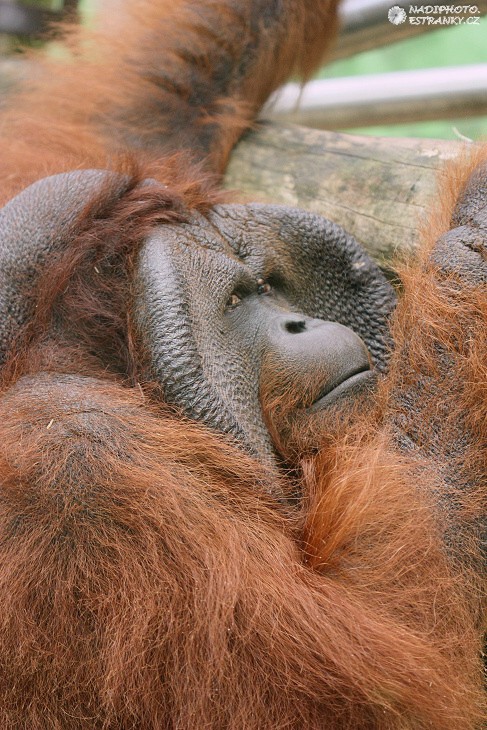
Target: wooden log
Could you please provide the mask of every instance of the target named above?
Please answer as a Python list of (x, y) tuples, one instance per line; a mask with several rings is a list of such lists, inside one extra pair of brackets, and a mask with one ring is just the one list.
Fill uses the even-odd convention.
[(224, 182), (226, 188), (240, 191), (235, 197), (240, 200), (282, 203), (316, 212), (338, 223), (355, 236), (380, 263), (386, 266), (399, 252), (407, 254), (413, 251), (418, 241), (418, 230), (426, 213), (434, 204), (437, 170), (440, 164), (453, 158), (463, 146), (459, 143), (427, 139), (404, 139), (357, 136), (309, 129), (296, 126), (285, 126), (267, 122), (260, 125), (258, 130), (247, 134), (234, 151)]

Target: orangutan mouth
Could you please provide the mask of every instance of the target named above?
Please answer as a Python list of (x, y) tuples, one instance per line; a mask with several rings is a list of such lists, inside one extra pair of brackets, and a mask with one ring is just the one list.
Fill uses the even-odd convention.
[(365, 388), (370, 388), (377, 378), (377, 373), (367, 367), (353, 371), (345, 376), (339, 383), (328, 384), (325, 390), (320, 392), (320, 394), (310, 407), (310, 411), (315, 412), (328, 407), (343, 398), (359, 395), (360, 391)]

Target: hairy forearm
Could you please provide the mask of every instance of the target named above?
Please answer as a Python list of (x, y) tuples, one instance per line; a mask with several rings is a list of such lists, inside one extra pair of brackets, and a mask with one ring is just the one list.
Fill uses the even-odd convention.
[[(125, 102), (119, 112), (138, 134), (141, 129), (147, 132), (144, 144), (154, 147), (190, 149), (192, 154), (204, 158), (210, 155), (212, 169), (221, 170), (232, 147), (242, 130), (246, 128), (269, 95), (293, 73), (305, 78), (318, 66), (336, 31), (336, 0), (240, 0), (236, 2), (205, 0), (198, 3), (180, 2), (175, 5), (140, 3), (137, 12), (138, 23), (145, 16), (145, 25), (139, 31), (144, 43), (131, 43), (131, 63), (138, 78), (138, 87), (132, 101)], [(120, 67), (121, 77), (119, 82), (123, 87), (127, 69)], [(148, 119), (147, 130), (142, 129)]]
[[(40, 177), (85, 166), (124, 169), (119, 160), (130, 156), (143, 162), (156, 162), (162, 178), (167, 165), (163, 157), (174, 152), (204, 164), (206, 171), (221, 173), (234, 144), (250, 123), (269, 94), (295, 72), (305, 79), (317, 67), (336, 30), (336, 0), (271, 0), (205, 0), (197, 3), (141, 1), (105, 7), (94, 28), (66, 28), (65, 47), (68, 58), (38, 60), (38, 73), (2, 113), (2, 164), (1, 181), (4, 200)], [(162, 182), (172, 179), (169, 171)], [(158, 176), (155, 168), (147, 174)]]

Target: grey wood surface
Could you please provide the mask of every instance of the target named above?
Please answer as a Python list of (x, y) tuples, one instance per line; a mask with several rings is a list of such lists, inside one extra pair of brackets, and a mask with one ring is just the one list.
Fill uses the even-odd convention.
[(462, 147), (461, 143), (424, 139), (400, 139), (356, 136), (333, 132), (319, 131), (297, 126), (287, 126), (266, 122), (258, 130), (247, 134), (234, 151), (224, 182), (226, 188), (236, 191), (235, 200), (283, 203), (317, 212), (340, 224), (357, 238), (376, 259), (388, 263), (398, 251), (407, 253), (413, 250), (418, 241), (418, 229), (428, 210), (434, 205), (438, 166), (456, 155)]

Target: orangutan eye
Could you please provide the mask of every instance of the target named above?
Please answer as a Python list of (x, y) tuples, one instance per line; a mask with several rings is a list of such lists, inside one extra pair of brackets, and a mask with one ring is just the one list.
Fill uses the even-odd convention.
[(257, 291), (258, 295), (267, 294), (272, 290), (272, 286), (267, 282), (263, 279), (258, 279), (257, 282), (258, 287)]
[(242, 300), (240, 296), (235, 293), (232, 293), (229, 297), (225, 305), (226, 310), (227, 309), (233, 309), (238, 306), (241, 302)]

